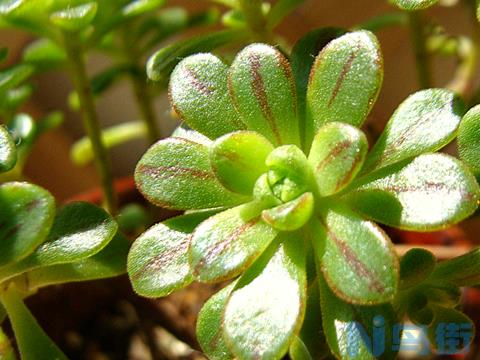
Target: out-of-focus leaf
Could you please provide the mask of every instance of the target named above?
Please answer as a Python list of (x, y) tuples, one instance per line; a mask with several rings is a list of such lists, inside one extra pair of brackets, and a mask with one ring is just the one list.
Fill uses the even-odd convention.
[[(332, 353), (339, 359), (355, 359), (370, 360), (382, 358), (388, 359), (392, 359), (396, 358), (396, 353), (392, 351), (393, 343), (393, 329), (398, 321), (394, 311), (390, 304), (371, 306), (358, 306), (347, 303), (336, 297), (327, 284), (324, 279), (320, 279), (320, 293), (323, 322), (323, 329)], [(381, 336), (374, 336), (374, 331), (380, 328), (385, 329), (385, 334)]]
[(301, 5), (306, 0), (278, 0), (273, 6), (267, 15), (267, 25), (269, 28), (273, 28), (277, 26), (288, 14), (295, 10), (295, 8)]
[(306, 145), (310, 144), (317, 130), (327, 122), (336, 121), (360, 127), (369, 113), (378, 95), (383, 79), (383, 62), (378, 41), (372, 33), (363, 30), (348, 33), (332, 41), (324, 47), (317, 57), (311, 71), (307, 94), (307, 104)]
[(188, 57), (180, 62), (172, 73), (169, 88), (169, 92), (172, 104), (177, 114), (192, 128), (213, 139), (236, 130), (243, 130), (245, 126), (240, 119), (239, 115), (235, 110), (227, 88), (227, 73), (228, 67), (218, 58), (210, 54), (199, 54)]
[(203, 144), (182, 138), (169, 138), (156, 143), (147, 151), (138, 163), (135, 173), (135, 180), (138, 188), (148, 200), (158, 206), (180, 210), (193, 209), (205, 209), (226, 206), (233, 206), (245, 202), (248, 198), (233, 193), (224, 188), (217, 180), (210, 165), (209, 152), (208, 148)]
[(277, 235), (277, 231), (272, 228), (263, 221), (253, 203), (227, 210), (209, 218), (198, 226), (193, 235), (190, 246), (190, 259), (192, 270), (199, 281), (208, 282), (226, 280), (238, 275), (251, 265), (262, 253)]
[(203, 351), (211, 360), (231, 360), (233, 357), (224, 340), (223, 333), (222, 319), (227, 300), (236, 283), (233, 282), (211, 297), (202, 308), (198, 316), (196, 327), (196, 335)]
[(60, 264), (44, 267), (34, 269), (25, 274), (28, 278), (28, 287), (32, 289), (58, 284), (108, 278), (120, 275), (126, 272), (126, 260), (130, 246), (130, 241), (120, 233), (117, 233), (107, 246), (98, 253), (94, 255), (79, 261), (71, 263)]
[(436, 284), (449, 284), (461, 287), (464, 286), (472, 286), (480, 284), (480, 249), (476, 249), (459, 257), (440, 262), (428, 280)]
[(27, 84), (28, 85), (23, 85), (17, 88), (10, 89), (3, 93), (0, 99), (0, 111), (5, 111), (13, 113), (30, 97), (33, 92), (33, 89), (31, 85)]
[(426, 89), (418, 92), (410, 96), (400, 105), (392, 116), (379, 139), (367, 157), (362, 173), (369, 172), (427, 152), (434, 152), (446, 145), (455, 137), (457, 128), (459, 126), (464, 107), (461, 99), (452, 92), (444, 89)]
[(480, 105), (478, 105), (469, 110), (460, 123), (457, 140), (458, 140), (458, 148), (460, 157), (470, 168), (476, 177), (480, 179)]
[(0, 92), (3, 92), (7, 90), (18, 86), (28, 78), (31, 76), (34, 70), (31, 65), (24, 64), (20, 64), (0, 72)]
[(309, 32), (298, 41), (293, 47), (291, 55), (291, 65), (296, 84), (297, 96), (297, 110), (300, 123), (300, 133), (302, 138), (302, 142), (305, 141), (305, 115), (307, 88), (309, 80), (309, 76), (317, 54), (331, 41), (344, 33), (344, 30), (337, 28), (328, 27), (326, 28), (320, 28)]
[(223, 320), (224, 333), (228, 346), (236, 357), (242, 359), (281, 359), (288, 349), (290, 343), (302, 324), (306, 303), (306, 277), (304, 248), (298, 242), (303, 239), (293, 236), (287, 238), (279, 247), (275, 246), (270, 248), (259, 261), (240, 278), (229, 298), (225, 310)]
[(188, 254), (192, 233), (198, 224), (214, 213), (210, 212), (201, 212), (176, 217), (155, 225), (142, 234), (133, 244), (128, 257), (128, 271), (131, 282), (135, 291), (142, 296), (155, 297), (162, 297), (189, 284), (193, 279), (190, 267)]
[(273, 208), (264, 210), (262, 213), (262, 219), (274, 228), (280, 231), (291, 231), (299, 229), (309, 221), (314, 209), (314, 198), (312, 193), (308, 192), (295, 199)]
[(130, 2), (122, 8), (122, 14), (126, 17), (131, 17), (138, 16), (144, 14), (148, 12), (152, 12), (165, 4), (165, 0), (135, 0)]
[(61, 10), (57, 11), (50, 15), (50, 21), (57, 26), (63, 30), (71, 32), (77, 32), (82, 30), (91, 23), (95, 16), (97, 11), (98, 5), (96, 2), (90, 2), (75, 6), (69, 6)]
[(4, 125), (0, 125), (0, 172), (4, 172), (12, 169), (15, 164), (17, 160), (17, 153), (15, 143), (8, 130)]
[(198, 36), (185, 40), (177, 42), (160, 50), (150, 57), (147, 64), (147, 75), (151, 80), (159, 82), (165, 82), (168, 78), (171, 72), (181, 59), (196, 53), (209, 51), (222, 46), (228, 43), (233, 43), (242, 39), (249, 35), (243, 30), (227, 30)]
[[(133, 122), (128, 122), (113, 126), (107, 129), (102, 130), (101, 134), (104, 146), (108, 149), (121, 145), (129, 141), (145, 137), (147, 133), (146, 127), (144, 123), (139, 121), (135, 121)], [(94, 160), (94, 155), (90, 139), (87, 137), (83, 137), (72, 146), (70, 156), (75, 165), (83, 166)]]
[(266, 139), (258, 133), (249, 131), (240, 131), (224, 135), (215, 141), (210, 148), (210, 157), (213, 169), (217, 178), (227, 189), (242, 194), (251, 195), (256, 181), (264, 173), (268, 170), (265, 163), (266, 158), (273, 149), (272, 144)]
[(390, 2), (398, 7), (403, 10), (412, 11), (416, 11), (420, 10), (425, 9), (437, 3), (440, 0), (389, 0)]
[(347, 186), (360, 170), (368, 150), (368, 143), (364, 134), (356, 128), (346, 124), (332, 122), (322, 127), (316, 135), (313, 141), (309, 156), (309, 162), (312, 167), (318, 187), (321, 196), (328, 196), (340, 191)]
[(20, 261), (8, 265), (0, 268), (0, 279), (7, 279), (35, 268), (79, 261), (97, 253), (107, 245), (114, 236), (117, 230), (117, 225), (114, 221), (104, 210), (89, 203), (78, 202), (69, 204), (65, 206), (58, 212), (50, 232), (45, 242), (40, 245), (28, 256)]
[[(0, 329), (0, 359), (3, 360), (15, 360), (16, 358), (15, 353), (11, 345), (10, 341), (1, 328)], [(0, 323), (2, 322), (0, 318)]]
[(7, 47), (3, 47), (1, 48), (0, 49), (0, 62), (2, 62), (6, 60), (8, 56), (8, 54), (9, 52)]
[(400, 287), (403, 289), (412, 287), (424, 281), (434, 270), (436, 263), (436, 258), (430, 251), (420, 248), (415, 248), (410, 250), (401, 258), (400, 265)]
[(48, 336), (43, 330), (25, 305), (14, 287), (12, 286), (0, 294), (0, 300), (6, 309), (15, 334), (16, 341), (19, 349), (22, 360), (69, 360)]
[(292, 71), (287, 59), (276, 49), (270, 46), (262, 44), (252, 44), (238, 53), (229, 70), (228, 83), (230, 92), (234, 103), (248, 129), (259, 132), (276, 145), (287, 144), (299, 144), (298, 121), (296, 114), (296, 96), (295, 85)]
[(148, 225), (152, 224), (152, 217), (150, 213), (145, 206), (138, 203), (130, 203), (121, 209), (116, 217), (117, 222), (121, 231), (127, 234), (136, 234), (138, 235), (145, 230)]
[(64, 51), (55, 43), (49, 39), (43, 38), (33, 42), (26, 47), (23, 51), (22, 57), (24, 62), (34, 65), (37, 69), (41, 69), (43, 70), (47, 69), (56, 68), (62, 65), (66, 60), (66, 55)]
[(381, 223), (400, 228), (421, 231), (430, 231), (447, 227), (460, 221), (471, 215), (477, 207), (480, 196), (480, 189), (474, 177), (463, 163), (452, 157), (442, 154), (424, 154), (408, 162), (399, 163), (383, 171), (381, 176), (363, 184), (346, 195), (346, 200), (356, 209), (365, 215)]
[(13, 182), (0, 185), (0, 266), (4, 266), (10, 263), (21, 260), (30, 254), (38, 245), (42, 243), (49, 232), (53, 222), (55, 211), (55, 201), (51, 194), (47, 191), (37, 186), (28, 183)]
[(361, 218), (354, 212), (343, 206), (332, 204), (329, 209), (319, 216), (314, 224), (313, 233), (313, 239), (321, 270), (327, 282), (332, 290), (337, 296), (350, 303), (369, 305), (390, 302), (397, 293), (399, 266), (395, 251), (387, 235), (374, 223)]

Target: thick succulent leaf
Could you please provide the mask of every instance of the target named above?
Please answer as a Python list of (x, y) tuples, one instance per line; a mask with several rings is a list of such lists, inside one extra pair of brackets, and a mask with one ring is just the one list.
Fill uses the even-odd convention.
[(96, 2), (89, 2), (76, 6), (69, 6), (50, 15), (51, 22), (63, 30), (72, 32), (76, 32), (81, 30), (91, 23), (95, 16), (97, 11), (98, 6)]
[(49, 232), (52, 225), (55, 214), (55, 201), (51, 194), (47, 191), (33, 184), (13, 182), (0, 185), (0, 267), (22, 259), (29, 255), (39, 245), (44, 241)]
[(412, 287), (419, 284), (427, 278), (428, 278), (435, 268), (436, 264), (436, 259), (433, 253), (425, 249), (419, 248), (410, 249), (401, 259), (400, 264), (400, 288), (404, 289)]
[(257, 259), (277, 235), (277, 231), (264, 222), (259, 215), (260, 210), (256, 209), (255, 203), (250, 203), (231, 209), (227, 210), (209, 218), (197, 227), (193, 235), (190, 246), (190, 260), (193, 272), (199, 281), (208, 282), (225, 280), (233, 277), (241, 273)]
[(296, 94), (293, 74), (287, 59), (276, 49), (270, 46), (262, 44), (252, 44), (241, 51), (236, 57), (229, 71), (228, 84), (234, 103), (248, 129), (256, 131), (268, 138), (271, 142), (277, 145), (286, 144), (299, 144), (298, 121), (296, 114)]
[(442, 154), (424, 154), (409, 162), (403, 162), (385, 170), (381, 176), (356, 188), (346, 196), (346, 200), (356, 209), (372, 219), (388, 225), (410, 230), (430, 231), (447, 227), (464, 219), (473, 213), (477, 207), (480, 196), (480, 189), (474, 177), (463, 163), (452, 157)]
[(0, 173), (12, 169), (15, 164), (17, 160), (17, 153), (15, 143), (8, 130), (4, 125), (0, 125)]
[(356, 128), (346, 124), (334, 122), (326, 125), (321, 128), (316, 135), (313, 141), (308, 160), (312, 167), (319, 192), (321, 196), (328, 196), (340, 191), (347, 186), (360, 170), (368, 150), (368, 143), (364, 134)]
[(109, 278), (126, 273), (126, 260), (130, 246), (130, 241), (118, 231), (114, 238), (109, 242), (107, 246), (98, 253), (94, 255), (73, 263), (60, 264), (33, 269), (24, 275), (28, 277), (28, 287), (32, 289), (58, 284)]
[(170, 81), (169, 92), (172, 105), (178, 114), (189, 126), (207, 136), (214, 139), (224, 134), (246, 128), (234, 107), (227, 88), (227, 75), (228, 67), (222, 61), (212, 54), (197, 54), (186, 58), (179, 63), (172, 73)]
[(449, 307), (453, 308), (459, 306), (462, 299), (462, 290), (455, 284), (450, 284), (447, 282), (440, 283), (442, 282), (431, 284), (433, 283), (428, 280), (419, 287), (428, 300), (430, 304), (434, 304), (442, 306)]
[[(398, 322), (394, 311), (390, 304), (379, 305), (375, 306), (358, 306), (347, 303), (336, 296), (330, 289), (324, 279), (320, 279), (320, 294), (323, 322), (323, 329), (332, 352), (336, 358), (348, 360), (353, 359), (369, 360), (378, 359), (394, 359), (397, 355), (392, 351), (393, 339), (393, 328)], [(373, 332), (381, 328), (385, 329), (385, 337), (375, 336)]]
[(158, 206), (179, 210), (192, 209), (205, 209), (226, 206), (232, 206), (244, 202), (246, 197), (234, 194), (223, 187), (216, 178), (210, 164), (209, 149), (203, 144), (182, 138), (170, 138), (160, 141), (153, 145), (143, 156), (136, 167), (135, 178), (138, 189), (148, 200)]
[(262, 219), (276, 229), (280, 231), (292, 231), (301, 228), (310, 218), (314, 209), (314, 198), (312, 193), (308, 192), (291, 201), (273, 208), (262, 211)]
[(320, 53), (317, 57), (311, 71), (307, 95), (307, 113), (306, 136), (308, 145), (319, 128), (328, 122), (335, 121), (346, 123), (359, 127), (363, 123), (370, 111), (378, 95), (383, 79), (383, 62), (378, 42), (375, 36), (367, 31), (356, 31), (342, 36), (330, 42)]
[(300, 243), (303, 239), (292, 236), (285, 240), (280, 246), (269, 249), (276, 252), (272, 255), (269, 250), (238, 282), (227, 303), (223, 319), (224, 335), (228, 345), (235, 356), (240, 359), (281, 359), (288, 349), (290, 343), (299, 330), (302, 322), (306, 303), (306, 279), (304, 246)]
[(53, 41), (49, 39), (42, 38), (29, 44), (23, 51), (22, 57), (24, 62), (34, 65), (38, 69), (49, 69), (60, 66), (66, 61), (66, 54), (64, 50), (60, 47)]
[(370, 305), (391, 301), (397, 292), (399, 266), (395, 251), (387, 235), (374, 223), (363, 219), (347, 208), (332, 204), (329, 209), (319, 216), (314, 224), (314, 238), (316, 250), (322, 272), (332, 291), (339, 297), (350, 303)]
[(478, 105), (469, 110), (462, 119), (458, 132), (458, 136), (457, 138), (460, 157), (470, 168), (476, 177), (480, 179), (480, 105)]
[(6, 279), (29, 270), (44, 266), (75, 262), (96, 254), (107, 245), (114, 236), (117, 230), (117, 225), (110, 215), (100, 208), (90, 203), (78, 202), (66, 205), (57, 213), (54, 223), (48, 236), (44, 242), (40, 245), (28, 256), (22, 260), (1, 268), (0, 269), (0, 279)]
[(273, 151), (273, 146), (268, 140), (256, 132), (248, 131), (240, 131), (225, 135), (215, 141), (210, 149), (210, 158), (213, 169), (216, 176), (225, 187), (230, 190), (242, 194), (251, 195), (255, 184), (258, 178), (268, 170), (265, 161), (270, 152)]
[(213, 214), (212, 212), (201, 212), (175, 217), (153, 226), (140, 236), (133, 244), (128, 257), (128, 271), (131, 282), (135, 291), (142, 296), (155, 297), (160, 297), (168, 295), (173, 291), (188, 285), (193, 279), (190, 268), (188, 251), (193, 232), (197, 225)]
[(130, 2), (122, 8), (122, 14), (125, 16), (130, 17), (142, 15), (142, 14), (154, 11), (165, 3), (165, 0), (135, 0)]
[(459, 257), (458, 257), (444, 261), (439, 263), (430, 277), (429, 282), (444, 284), (449, 284), (457, 286), (471, 286), (480, 285), (480, 249), (476, 249)]
[(223, 318), (223, 315), (227, 300), (236, 283), (234, 282), (229, 285), (218, 292), (209, 299), (202, 308), (198, 316), (196, 327), (196, 335), (202, 349), (205, 354), (211, 360), (230, 360), (234, 358), (227, 346), (224, 339), (222, 322)]
[(208, 147), (213, 143), (210, 139), (196, 131), (190, 128), (184, 123), (183, 123), (175, 129), (172, 134), (171, 137), (177, 138), (181, 138), (202, 144)]
[(291, 53), (291, 65), (296, 84), (297, 96), (298, 115), (300, 123), (300, 134), (303, 142), (304, 141), (305, 129), (305, 114), (307, 87), (309, 80), (309, 76), (317, 54), (331, 41), (345, 32), (339, 28), (327, 27), (313, 30), (309, 32), (298, 41), (294, 46)]
[[(1, 328), (0, 329), (0, 359), (3, 360), (15, 360), (16, 358), (13, 348), (9, 339), (5, 334)], [(1, 324), (1, 319), (0, 322)]]
[(0, 294), (0, 300), (7, 310), (10, 321), (12, 325), (16, 340), (22, 360), (68, 360), (61, 350), (57, 347), (40, 326), (23, 302), (20, 296), (14, 288), (12, 287)]
[(157, 52), (148, 60), (147, 67), (147, 75), (151, 80), (159, 82), (165, 82), (174, 68), (180, 60), (190, 55), (200, 52), (204, 52), (212, 50), (223, 45), (241, 40), (246, 36), (244, 29), (239, 30), (228, 30), (210, 33), (190, 38), (190, 39), (180, 41), (161, 49)]
[(411, 11), (415, 11), (425, 9), (437, 3), (440, 0), (390, 0), (390, 2), (398, 7), (403, 10)]
[(18, 86), (32, 75), (34, 69), (31, 65), (23, 64), (18, 65), (0, 72), (0, 92), (3, 92), (7, 90)]
[(434, 152), (449, 143), (455, 137), (463, 112), (463, 103), (453, 92), (443, 89), (426, 89), (418, 92), (408, 97), (397, 109), (387, 124), (384, 131), (371, 151), (368, 156), (362, 173), (378, 169), (427, 152)]

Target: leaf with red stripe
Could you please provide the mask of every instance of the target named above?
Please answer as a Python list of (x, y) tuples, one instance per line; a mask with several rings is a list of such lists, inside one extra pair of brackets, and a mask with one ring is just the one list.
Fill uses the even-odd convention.
[(0, 267), (20, 260), (24, 258), (34, 251), (45, 239), (48, 234), (53, 223), (55, 212), (55, 203), (54, 199), (50, 193), (44, 189), (28, 183), (15, 182), (0, 184)]
[(356, 209), (373, 220), (392, 226), (408, 230), (432, 231), (444, 228), (454, 224), (468, 217), (476, 210), (480, 196), (480, 189), (474, 177), (466, 166), (458, 160), (450, 156), (442, 154), (425, 154), (418, 157), (409, 162), (400, 163), (381, 171), (370, 179), (365, 178), (363, 184), (347, 194), (345, 199)]
[(214, 282), (228, 279), (240, 274), (259, 257), (276, 236), (277, 232), (263, 221), (260, 216), (261, 209), (256, 209), (255, 203), (250, 203), (223, 212), (211, 217), (198, 226), (194, 233), (190, 247), (190, 258), (193, 271), (198, 280), (204, 282)]
[(194, 229), (201, 222), (208, 218), (213, 212), (201, 212), (175, 217), (153, 226), (136, 239), (129, 252), (127, 270), (135, 292), (143, 296), (152, 297), (160, 297), (165, 296), (178, 289), (187, 285), (193, 280), (188, 259), (188, 250)]
[(327, 122), (337, 121), (360, 127), (370, 111), (378, 95), (383, 79), (383, 62), (378, 42), (375, 36), (367, 31), (356, 31), (344, 35), (332, 41), (319, 53), (311, 70), (307, 94), (306, 146), (310, 144), (317, 130)]
[(245, 127), (234, 107), (227, 88), (227, 75), (228, 67), (222, 61), (212, 54), (197, 54), (186, 58), (178, 64), (172, 73), (170, 81), (169, 92), (172, 105), (180, 117), (192, 128), (212, 139), (233, 131), (244, 129)]
[(374, 223), (361, 218), (355, 213), (343, 206), (332, 204), (315, 220), (312, 236), (315, 246), (316, 255), (318, 256), (321, 270), (330, 287), (337, 296), (350, 303), (370, 305), (388, 302), (392, 300), (396, 294), (399, 274), (399, 266), (395, 251), (387, 235)]
[(464, 111), (464, 106), (460, 98), (451, 91), (443, 89), (427, 89), (416, 93), (410, 96), (400, 105), (392, 116), (379, 139), (367, 157), (362, 173), (367, 173), (424, 153), (436, 151), (448, 144), (454, 138)]
[(172, 137), (156, 143), (146, 152), (137, 165), (135, 173), (135, 179), (137, 187), (146, 198), (155, 205), (178, 210), (197, 209), (232, 206), (248, 201), (248, 197), (238, 195), (227, 190), (218, 181), (211, 167), (208, 147), (200, 142), (183, 138)]
[(366, 155), (368, 148), (368, 143), (364, 134), (358, 129), (346, 124), (334, 122), (322, 127), (316, 135), (312, 144), (309, 156), (309, 161), (312, 167), (319, 191), (321, 196), (328, 196), (340, 191), (347, 186), (360, 170)]
[(235, 105), (248, 129), (256, 131), (268, 138), (271, 142), (277, 145), (284, 144), (299, 144), (299, 133), (296, 109), (296, 91), (292, 71), (287, 59), (276, 49), (270, 46), (262, 44), (253, 44), (242, 50), (236, 57), (230, 69), (228, 79), (229, 89)]

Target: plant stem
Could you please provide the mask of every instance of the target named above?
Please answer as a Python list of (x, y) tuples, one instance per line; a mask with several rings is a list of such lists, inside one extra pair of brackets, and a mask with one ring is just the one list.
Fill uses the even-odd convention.
[(393, 27), (402, 26), (407, 26), (409, 23), (409, 19), (407, 13), (403, 12), (393, 12), (391, 13), (383, 14), (372, 18), (369, 20), (354, 27), (354, 29), (361, 29), (368, 30), (372, 32), (377, 32), (386, 28)]
[(245, 17), (247, 23), (250, 29), (253, 33), (256, 41), (267, 42), (271, 42), (272, 35), (267, 29), (265, 16), (263, 15), (262, 6), (262, 0), (238, 0), (241, 9)]
[(416, 62), (416, 66), (417, 70), (418, 80), (420, 88), (427, 88), (431, 87), (430, 57), (429, 56), (426, 45), (426, 40), (424, 32), (423, 22), (421, 18), (421, 13), (417, 11), (409, 12), (409, 21), (411, 36)]
[(113, 185), (113, 177), (108, 153), (103, 143), (101, 135), (101, 131), (95, 109), (94, 101), (89, 79), (87, 75), (83, 51), (76, 40), (73, 36), (65, 35), (65, 47), (69, 61), (72, 79), (79, 98), (85, 131), (90, 139), (95, 158), (95, 162), (100, 178), (103, 191), (105, 207), (113, 216), (117, 210), (117, 199)]

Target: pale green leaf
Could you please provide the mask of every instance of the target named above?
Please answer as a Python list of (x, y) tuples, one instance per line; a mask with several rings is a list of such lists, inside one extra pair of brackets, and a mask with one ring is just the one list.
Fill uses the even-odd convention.
[(77, 32), (82, 30), (91, 23), (95, 16), (97, 12), (98, 4), (95, 2), (90, 2), (76, 6), (69, 6), (61, 10), (57, 11), (50, 15), (50, 21), (57, 26), (63, 30), (71, 32)]
[(468, 165), (476, 177), (480, 179), (480, 105), (477, 105), (468, 111), (462, 119), (458, 132), (458, 138), (457, 136), (459, 154), (461, 159)]
[(420, 10), (425, 9), (432, 6), (438, 2), (440, 0), (389, 0), (391, 3), (403, 10), (412, 11), (416, 11)]
[(295, 199), (273, 208), (262, 211), (262, 219), (274, 228), (280, 231), (291, 231), (299, 229), (309, 221), (314, 209), (314, 198), (312, 193), (308, 192)]
[(0, 124), (0, 173), (5, 172), (13, 168), (17, 160), (17, 153), (15, 143), (7, 128)]

